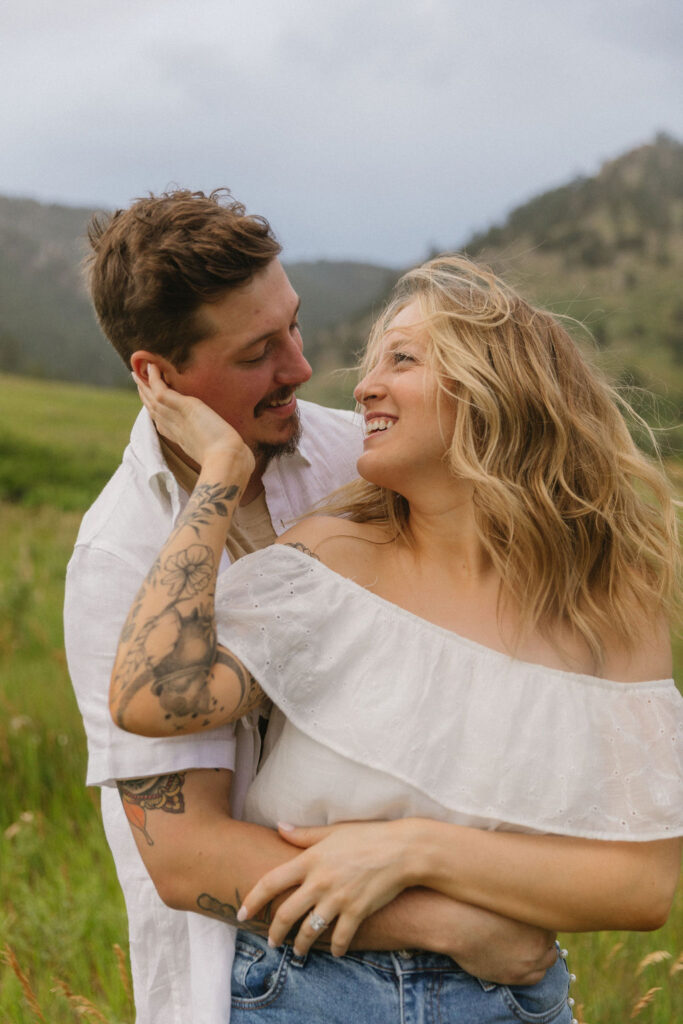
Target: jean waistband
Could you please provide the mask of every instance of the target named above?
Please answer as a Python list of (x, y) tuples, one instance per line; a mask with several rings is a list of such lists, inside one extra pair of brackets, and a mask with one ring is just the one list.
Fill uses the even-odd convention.
[[(346, 959), (392, 973), (404, 974), (419, 971), (445, 971), (466, 973), (453, 959), (446, 955), (418, 949), (402, 949), (394, 951), (350, 950), (342, 959)], [(265, 937), (245, 932), (244, 939), (249, 944), (267, 948), (267, 941)], [(313, 948), (303, 959), (292, 954), (292, 959), (305, 962), (311, 956), (332, 957), (331, 953)]]

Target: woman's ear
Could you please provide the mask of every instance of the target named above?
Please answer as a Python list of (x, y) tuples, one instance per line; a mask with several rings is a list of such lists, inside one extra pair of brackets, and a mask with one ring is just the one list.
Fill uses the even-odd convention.
[(158, 367), (162, 380), (168, 384), (168, 376), (167, 372), (169, 365), (168, 361), (164, 358), (155, 353), (145, 350), (136, 350), (131, 356), (130, 360), (132, 369), (135, 374), (146, 383), (148, 383), (148, 368), (151, 363)]

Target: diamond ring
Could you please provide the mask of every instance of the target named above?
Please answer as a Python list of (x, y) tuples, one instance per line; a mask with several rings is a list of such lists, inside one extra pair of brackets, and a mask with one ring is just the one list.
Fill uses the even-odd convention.
[(322, 930), (326, 927), (327, 923), (323, 917), (314, 911), (311, 911), (309, 915), (309, 923), (310, 927), (314, 932), (318, 932)]

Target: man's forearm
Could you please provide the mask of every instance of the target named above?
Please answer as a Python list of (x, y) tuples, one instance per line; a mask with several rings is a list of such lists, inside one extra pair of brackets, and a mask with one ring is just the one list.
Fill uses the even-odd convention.
[[(300, 853), (271, 829), (232, 819), (229, 815), (231, 773), (224, 770), (197, 770), (156, 777), (119, 781), (119, 789), (140, 855), (164, 902), (177, 909), (198, 912), (237, 926), (236, 916), (244, 896), (264, 874)], [(354, 938), (353, 948), (388, 950), (419, 948), (449, 954), (468, 971), (502, 983), (532, 983), (541, 977), (552, 936), (426, 889), (408, 889), (363, 922)], [(268, 904), (255, 918), (239, 926), (265, 933), (280, 900)]]
[[(175, 909), (198, 912), (244, 929), (266, 934), (273, 913), (285, 896), (269, 902), (254, 919), (244, 923), (237, 922), (237, 914), (244, 896), (264, 873), (296, 855), (298, 851), (268, 828), (226, 818), (210, 822), (207, 836), (201, 827), (193, 830), (193, 844), (174, 843), (171, 850), (159, 851), (159, 828), (153, 824), (156, 814), (150, 818), (148, 834), (157, 850), (150, 847), (141, 851), (162, 900)], [(353, 942), (353, 948), (388, 950), (419, 946), (437, 952), (453, 951), (459, 941), (454, 929), (439, 928), (435, 908), (438, 904), (455, 904), (447, 896), (416, 889), (407, 891), (363, 922)], [(324, 934), (319, 943), (325, 945)]]
[[(413, 888), (402, 891), (395, 899), (362, 922), (351, 944), (352, 949), (386, 950), (423, 949), (451, 956), (466, 971), (502, 984), (535, 984), (554, 961), (553, 936), (543, 930), (510, 920), (427, 889)], [(217, 855), (203, 856), (182, 873), (186, 882), (175, 888), (173, 905), (180, 909), (196, 911), (251, 931), (267, 934), (270, 920), (283, 896), (273, 900), (255, 918), (240, 924), (235, 918), (243, 896), (264, 872), (293, 856), (293, 850), (274, 831), (247, 823), (231, 822), (221, 839), (225, 848)], [(325, 949), (328, 945), (328, 935), (322, 932), (316, 946)]]

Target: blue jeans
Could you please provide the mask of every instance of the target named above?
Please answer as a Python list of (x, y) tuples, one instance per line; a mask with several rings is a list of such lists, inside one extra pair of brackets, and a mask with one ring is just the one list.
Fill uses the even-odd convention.
[(334, 959), (330, 954), (314, 951), (303, 957), (296, 957), (290, 945), (271, 950), (264, 938), (239, 931), (232, 980), (231, 1024), (353, 1024), (529, 1024), (570, 1024), (572, 1013), (568, 1003), (569, 974), (561, 957), (536, 986), (507, 986), (484, 982), (466, 973), (450, 957), (419, 951), (392, 953), (361, 951)]

